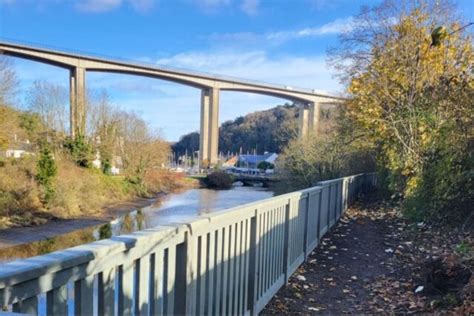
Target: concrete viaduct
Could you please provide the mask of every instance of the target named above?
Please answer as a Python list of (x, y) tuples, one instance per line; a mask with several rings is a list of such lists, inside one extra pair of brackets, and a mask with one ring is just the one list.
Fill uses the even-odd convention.
[(229, 77), (154, 65), (145, 63), (133, 62), (76, 53), (0, 40), (0, 54), (26, 59), (59, 67), (69, 70), (70, 74), (70, 129), (72, 137), (84, 133), (85, 129), (86, 102), (85, 97), (86, 72), (103, 72), (127, 74), (147, 77), (169, 81), (193, 87), (201, 90), (200, 148), (199, 154), (200, 162), (207, 162), (211, 164), (216, 164), (218, 160), (219, 106), (219, 99), (220, 91), (238, 91), (266, 95), (285, 99), (299, 104), (300, 112), (299, 133), (300, 137), (305, 137), (311, 131), (317, 131), (321, 103), (332, 103), (341, 102), (342, 98), (321, 94), (309, 89), (298, 89), (287, 86), (276, 85)]

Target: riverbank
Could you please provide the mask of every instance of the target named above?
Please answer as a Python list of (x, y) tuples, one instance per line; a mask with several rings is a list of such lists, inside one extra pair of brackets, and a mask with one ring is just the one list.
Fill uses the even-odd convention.
[(107, 223), (116, 218), (124, 215), (134, 210), (158, 204), (161, 199), (165, 197), (167, 193), (160, 193), (153, 198), (138, 198), (134, 200), (120, 203), (106, 207), (101, 215), (90, 217), (83, 217), (68, 219), (53, 218), (42, 224), (30, 226), (9, 228), (0, 230), (0, 250), (7, 248), (29, 243), (40, 241), (71, 233), (84, 228), (93, 227)]
[(97, 218), (51, 222), (45, 225), (35, 227), (12, 229), (6, 234), (0, 236), (4, 248), (0, 248), (0, 262), (4, 262), (43, 254), (92, 242), (96, 240), (111, 237), (161, 225), (173, 225), (173, 223), (191, 221), (197, 217), (270, 197), (275, 194), (271, 191), (263, 188), (245, 187), (234, 187), (229, 190), (214, 190), (203, 188), (195, 188), (174, 193), (166, 194), (157, 199), (156, 203), (148, 204), (149, 200), (137, 201), (144, 203), (130, 205), (129, 209), (121, 214), (119, 208), (115, 208), (115, 215), (123, 215), (110, 217), (105, 220)]
[(129, 213), (134, 210), (152, 206), (158, 206), (167, 194), (178, 193), (198, 186), (197, 182), (184, 177), (178, 179), (174, 179), (169, 191), (156, 193), (153, 197), (149, 198), (137, 197), (129, 200), (116, 202), (105, 206), (98, 211), (91, 215), (89, 211), (82, 216), (77, 216), (69, 218), (60, 218), (52, 215), (46, 211), (34, 212), (29, 212), (26, 216), (38, 217), (34, 220), (26, 220), (19, 222), (26, 224), (0, 229), (0, 250), (24, 244), (47, 240), (59, 236), (72, 233), (82, 229), (95, 227), (104, 224)]

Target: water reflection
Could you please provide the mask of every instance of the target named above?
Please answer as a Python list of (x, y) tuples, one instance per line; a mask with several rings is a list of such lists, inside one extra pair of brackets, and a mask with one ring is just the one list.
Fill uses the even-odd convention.
[(124, 216), (105, 224), (76, 231), (45, 240), (3, 249), (0, 250), (0, 261), (7, 261), (39, 255), (67, 248), (101, 239), (109, 238), (113, 236), (124, 234), (143, 229), (192, 219), (202, 215), (263, 199), (274, 196), (273, 192), (263, 188), (241, 187), (236, 187), (230, 190), (193, 189), (177, 194), (171, 194), (167, 196), (159, 207), (153, 206), (130, 212)]

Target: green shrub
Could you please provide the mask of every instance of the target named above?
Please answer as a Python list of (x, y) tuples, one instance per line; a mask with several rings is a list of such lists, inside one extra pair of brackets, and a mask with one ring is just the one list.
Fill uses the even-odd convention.
[(105, 225), (100, 226), (99, 231), (99, 238), (102, 239), (106, 239), (111, 237), (112, 235), (112, 228), (110, 223), (103, 224)]
[(208, 175), (205, 180), (206, 183), (209, 188), (220, 189), (229, 189), (231, 188), (233, 183), (234, 183), (234, 177), (231, 175), (224, 172), (218, 171), (217, 171)]
[(37, 165), (37, 171), (36, 178), (38, 182), (42, 187), (44, 191), (43, 199), (45, 203), (49, 202), (52, 198), (54, 194), (53, 180), (57, 174), (57, 167), (52, 154), (48, 144), (43, 144), (40, 152), (40, 156)]
[(407, 215), (413, 219), (432, 218), (444, 219), (450, 222), (461, 222), (467, 219), (472, 212), (472, 205), (474, 205), (474, 165), (472, 151), (468, 146), (464, 147), (458, 143), (457, 145), (451, 145), (441, 149), (436, 149), (429, 153), (425, 159), (425, 165), (423, 170), (417, 181), (417, 185), (412, 194), (405, 197), (404, 208)]
[(109, 159), (103, 159), (102, 164), (102, 172), (107, 175), (112, 175), (111, 168), (112, 170), (112, 166)]
[(261, 161), (263, 162), (260, 162), (257, 166), (258, 169), (265, 170), (270, 169), (274, 169), (274, 164), (270, 163), (266, 161)]
[(83, 135), (79, 135), (74, 139), (70, 139), (65, 142), (64, 147), (68, 149), (72, 157), (72, 159), (78, 166), (87, 168), (90, 167), (91, 163), (93, 159), (93, 150), (91, 144), (87, 143), (86, 139)]

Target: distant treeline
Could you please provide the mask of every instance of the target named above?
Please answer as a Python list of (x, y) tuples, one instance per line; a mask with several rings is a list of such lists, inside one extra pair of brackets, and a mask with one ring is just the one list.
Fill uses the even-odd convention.
[[(298, 132), (298, 127), (299, 109), (297, 105), (291, 104), (283, 104), (267, 110), (254, 112), (223, 123), (219, 129), (219, 151), (224, 154), (233, 153), (252, 153), (262, 154), (265, 152), (272, 152), (281, 153), (291, 140), (297, 138)], [(181, 137), (179, 141), (171, 146), (176, 158), (186, 154), (190, 156), (199, 150), (199, 132), (192, 132)], [(323, 134), (328, 132), (334, 123), (336, 116), (334, 111), (335, 107), (330, 105), (325, 105), (321, 107), (319, 130)]]
[[(288, 104), (284, 104), (268, 110), (251, 113), (245, 116), (224, 122), (219, 129), (219, 151), (225, 154), (229, 153), (262, 153), (266, 151), (271, 152), (280, 152), (287, 145), (289, 141), (297, 136), (298, 130), (297, 119), (299, 115), (297, 106)], [(172, 148), (176, 157), (186, 154), (190, 155), (199, 150), (199, 132), (195, 132), (184, 135)]]

